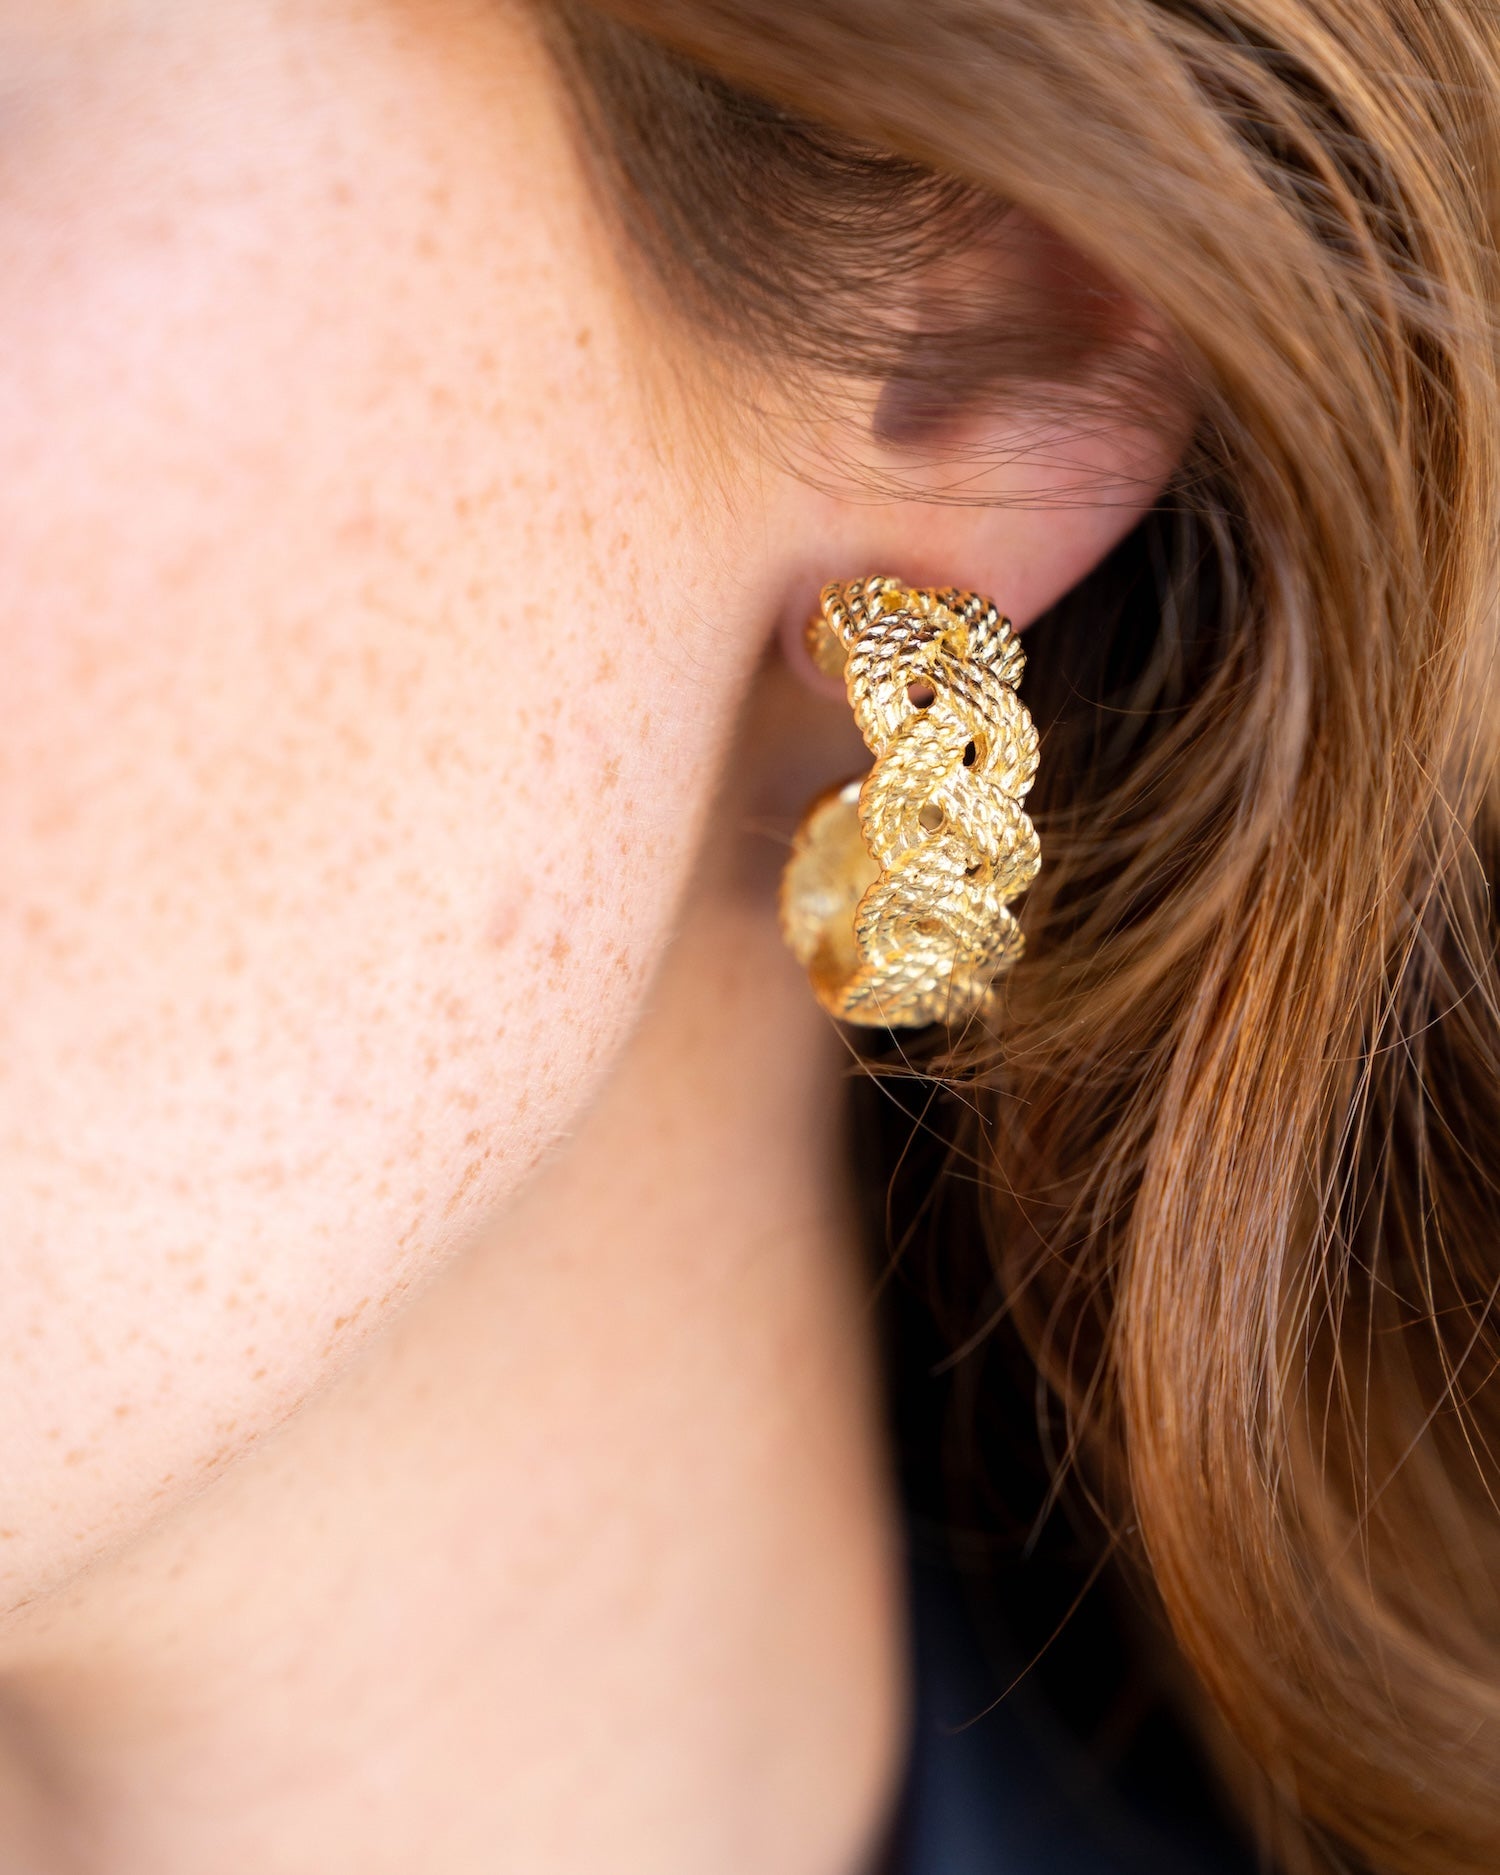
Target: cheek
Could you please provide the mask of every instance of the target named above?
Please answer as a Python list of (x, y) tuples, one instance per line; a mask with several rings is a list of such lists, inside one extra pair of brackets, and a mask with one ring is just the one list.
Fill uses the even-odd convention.
[[(0, 688), (0, 1194), (0, 1390), (0, 1598), (14, 1599), (228, 1458), (305, 1393), (346, 1343), (500, 1202), (586, 1097), (637, 1004), (686, 860), (743, 656), (719, 658), (698, 625), (722, 543), (675, 527), (676, 498), (646, 444), (606, 286), (571, 184), (537, 203), (536, 177), (570, 172), (522, 100), (538, 83), (511, 46), (509, 108), (376, 43), (296, 70), (341, 69), (340, 97), (270, 97), (244, 83), (184, 150), (134, 122), (90, 162), (57, 157), (40, 129), (26, 197), (0, 199), (0, 250), (28, 256), (0, 306), (0, 425), (25, 473), (0, 484), (5, 678)], [(693, 710), (663, 708), (676, 674), (700, 690)]]

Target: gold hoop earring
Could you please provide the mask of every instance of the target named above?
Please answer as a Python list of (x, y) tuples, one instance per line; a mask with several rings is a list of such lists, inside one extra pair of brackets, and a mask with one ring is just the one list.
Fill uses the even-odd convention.
[(995, 980), (1020, 956), (1024, 940), (1008, 903), (1029, 885), (1041, 865), (1037, 834), (1021, 805), (1037, 769), (1039, 737), (1016, 691), (1025, 658), (1010, 624), (985, 597), (952, 589), (917, 589), (889, 576), (826, 585), (807, 629), (807, 647), (820, 669), (843, 676), (857, 725), (875, 759), (870, 772), (816, 799), (803, 818), (781, 881), (781, 929), (823, 1006), (845, 1022), (903, 1028), (958, 1021), (993, 1009)]

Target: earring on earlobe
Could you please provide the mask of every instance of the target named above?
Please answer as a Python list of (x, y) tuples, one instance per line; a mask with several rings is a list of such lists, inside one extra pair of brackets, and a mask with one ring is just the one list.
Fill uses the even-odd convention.
[(893, 1028), (953, 1022), (993, 1009), (995, 980), (1022, 953), (1023, 937), (1007, 904), (1033, 880), (1041, 863), (1037, 834), (1021, 803), (1037, 772), (1039, 737), (1016, 692), (1025, 658), (1011, 625), (986, 598), (953, 589), (917, 589), (889, 576), (826, 585), (805, 635), (817, 667), (844, 678), (857, 725), (875, 759), (869, 772), (813, 801), (794, 838), (779, 892), (782, 931), (825, 1009), (849, 1023)]

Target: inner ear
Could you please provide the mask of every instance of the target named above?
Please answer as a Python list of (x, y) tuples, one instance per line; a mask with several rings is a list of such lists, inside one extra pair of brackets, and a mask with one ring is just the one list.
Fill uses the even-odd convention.
[(1118, 371), (1136, 349), (1143, 323), (1140, 306), (1098, 267), (1042, 223), (1015, 207), (988, 209), (955, 221), (951, 243), (904, 283), (904, 317), (869, 419), (872, 439), (887, 449), (942, 448), (982, 413), (992, 418), (1016, 398), (1031, 403), (1040, 384), (1063, 395)]

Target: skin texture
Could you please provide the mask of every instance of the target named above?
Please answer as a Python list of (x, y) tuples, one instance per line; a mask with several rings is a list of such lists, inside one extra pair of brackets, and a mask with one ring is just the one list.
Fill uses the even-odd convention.
[(55, 9), (0, 3), (0, 435), (0, 983), (0, 1862), (14, 1870), (715, 1870), (854, 1871), (879, 1823), (900, 1750), (901, 1659), (896, 1549), (852, 1228), (836, 1170), (840, 1047), (775, 940), (775, 834), (811, 790), (860, 765), (843, 711), (795, 688), (767, 651), (828, 577), (878, 569), (991, 590), (1021, 623), (1074, 582), (1153, 497), (1172, 455), (1126, 425), (1076, 445), (1098, 500), (962, 510), (809, 489), (735, 440), (734, 408), (693, 347), (637, 300), (573, 150), (565, 104), (527, 16), (502, 4), (395, 0), (78, 0)]

